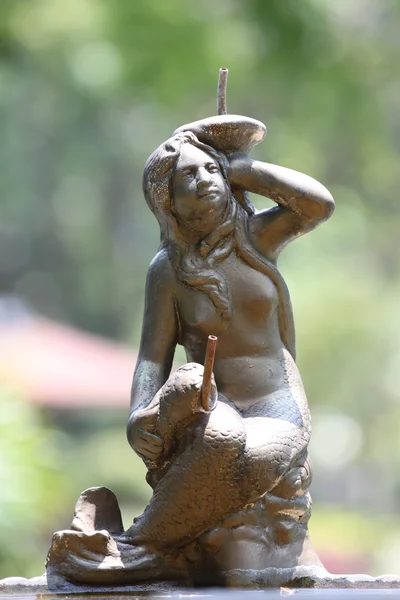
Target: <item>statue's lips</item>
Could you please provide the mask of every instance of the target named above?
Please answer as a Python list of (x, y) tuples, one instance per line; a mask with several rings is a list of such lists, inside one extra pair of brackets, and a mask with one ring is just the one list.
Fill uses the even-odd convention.
[(198, 198), (202, 200), (205, 199), (211, 199), (218, 195), (218, 189), (214, 187), (212, 187), (198, 193)]

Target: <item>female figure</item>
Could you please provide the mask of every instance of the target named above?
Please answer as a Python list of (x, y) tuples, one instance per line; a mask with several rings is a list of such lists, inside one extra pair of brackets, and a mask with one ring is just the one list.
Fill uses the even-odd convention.
[[(278, 255), (289, 242), (315, 228), (332, 214), (334, 204), (330, 193), (314, 179), (288, 169), (250, 159), (246, 151), (264, 136), (265, 126), (251, 119), (225, 115), (186, 125), (152, 154), (146, 164), (143, 178), (146, 201), (160, 223), (161, 247), (149, 267), (141, 345), (132, 388), (131, 412), (128, 425), (128, 441), (148, 466), (148, 479), (154, 494), (142, 516), (118, 539), (119, 552), (127, 556), (128, 548), (144, 548), (158, 556), (178, 551), (198, 570), (211, 563), (215, 572), (250, 568), (293, 567), (302, 564), (320, 564), (308, 542), (307, 531), (310, 503), (307, 491), (311, 477), (306, 451), (310, 435), (310, 418), (301, 378), (296, 366), (293, 318), (288, 290), (276, 266)], [(206, 343), (210, 333), (219, 336), (214, 369), (215, 382), (208, 412), (201, 409), (200, 394)], [(276, 207), (257, 212), (247, 198), (248, 190), (275, 200)], [(170, 376), (176, 344), (183, 344), (189, 363)], [(135, 564), (130, 560), (131, 579), (135, 580)]]
[[(144, 174), (144, 189), (147, 202), (159, 221), (161, 230), (161, 247), (149, 269), (141, 347), (132, 389), (132, 410), (128, 427), (128, 440), (150, 468), (150, 482), (156, 483), (153, 498), (142, 517), (144, 536), (161, 545), (188, 543), (232, 513), (258, 500), (277, 485), (294, 464), (305, 455), (310, 433), (309, 414), (300, 375), (296, 367), (293, 320), (287, 289), (275, 266), (279, 253), (293, 239), (311, 230), (331, 215), (334, 205), (332, 197), (324, 187), (309, 177), (284, 168), (251, 160), (246, 154), (236, 152), (228, 156), (199, 140), (224, 136), (210, 133), (210, 121), (228, 129), (232, 116), (211, 119), (186, 127), (197, 132), (181, 131), (159, 148), (148, 160)], [(208, 334), (216, 334), (219, 338), (214, 370), (219, 395), (211, 414), (194, 417), (195, 426), (171, 464), (172, 443), (179, 421), (183, 420), (186, 430), (196, 394), (198, 404), (202, 368), (185, 366), (193, 376), (182, 397), (169, 402), (177, 406), (168, 435), (161, 431), (169, 417), (158, 418), (165, 396), (171, 395), (171, 387), (180, 387), (176, 381), (162, 388), (170, 373), (175, 346), (182, 343), (190, 363), (203, 364)], [(247, 190), (276, 200), (277, 207), (257, 213), (245, 196)], [(211, 450), (213, 434), (216, 447), (214, 456)], [(212, 510), (204, 508), (212, 497)], [(158, 475), (166, 470), (168, 477)]]

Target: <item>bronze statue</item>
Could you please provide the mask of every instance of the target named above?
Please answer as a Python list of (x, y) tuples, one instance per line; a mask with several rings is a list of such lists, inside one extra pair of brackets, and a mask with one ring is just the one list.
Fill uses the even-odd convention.
[[(161, 246), (148, 269), (145, 310), (140, 351), (133, 382), (128, 432), (129, 443), (145, 462), (153, 495), (144, 513), (124, 532), (116, 498), (105, 487), (85, 491), (78, 502), (71, 530), (55, 534), (47, 563), (48, 573), (78, 584), (109, 585), (171, 580), (186, 585), (284, 585), (297, 573), (326, 573), (312, 548), (307, 529), (311, 506), (309, 491), (311, 469), (307, 453), (311, 429), (307, 401), (295, 359), (295, 337), (292, 310), (287, 287), (276, 266), (279, 254), (290, 241), (312, 230), (331, 216), (335, 205), (328, 190), (312, 178), (283, 167), (252, 160), (247, 154), (265, 135), (265, 125), (250, 118), (225, 114), (223, 72), (219, 88), (220, 115), (182, 126), (149, 157), (144, 170), (143, 183), (145, 199), (160, 224)], [(273, 208), (256, 212), (247, 193), (261, 194), (277, 203)], [(188, 363), (170, 375), (176, 344), (184, 346)], [(209, 335), (211, 339), (205, 371), (204, 364)], [(215, 361), (211, 378), (213, 352)]]

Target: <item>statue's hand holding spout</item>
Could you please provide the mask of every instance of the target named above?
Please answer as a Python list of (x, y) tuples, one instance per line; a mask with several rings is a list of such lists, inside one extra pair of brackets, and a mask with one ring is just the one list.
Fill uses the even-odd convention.
[(147, 407), (136, 410), (131, 417), (128, 435), (131, 445), (149, 469), (157, 469), (163, 466), (171, 460), (172, 456), (178, 453), (183, 440), (190, 443), (190, 425), (196, 422), (200, 416), (208, 414), (215, 405), (217, 398), (217, 390), (213, 377), (210, 383), (210, 389), (209, 406), (204, 409), (202, 397), (204, 367), (196, 363), (187, 363), (174, 372), (157, 393)]

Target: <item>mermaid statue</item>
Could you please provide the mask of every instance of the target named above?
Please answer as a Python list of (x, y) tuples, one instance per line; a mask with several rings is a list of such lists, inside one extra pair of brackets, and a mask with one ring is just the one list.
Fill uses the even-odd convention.
[[(250, 149), (264, 138), (266, 129), (262, 123), (248, 117), (226, 114), (224, 90), (225, 70), (220, 71), (218, 115), (180, 127), (150, 155), (144, 168), (143, 185), (145, 200), (158, 221), (161, 235), (160, 248), (148, 268), (145, 305), (140, 350), (133, 381), (128, 431), (129, 444), (147, 466), (147, 481), (154, 492), (144, 512), (124, 531), (117, 501), (110, 489), (90, 488), (79, 498), (70, 530), (55, 533), (47, 561), (47, 574), (81, 585), (109, 586), (169, 581), (181, 585), (271, 586), (284, 585), (308, 574), (326, 574), (309, 539), (311, 468), (307, 451), (311, 431), (309, 411), (301, 377), (296, 365), (294, 324), (289, 292), (276, 263), (286, 245), (329, 219), (335, 207), (330, 192), (315, 180), (299, 172), (249, 158)], [(250, 202), (249, 191), (273, 200), (276, 206), (258, 212)], [(176, 344), (184, 347), (188, 362), (171, 374)]]

